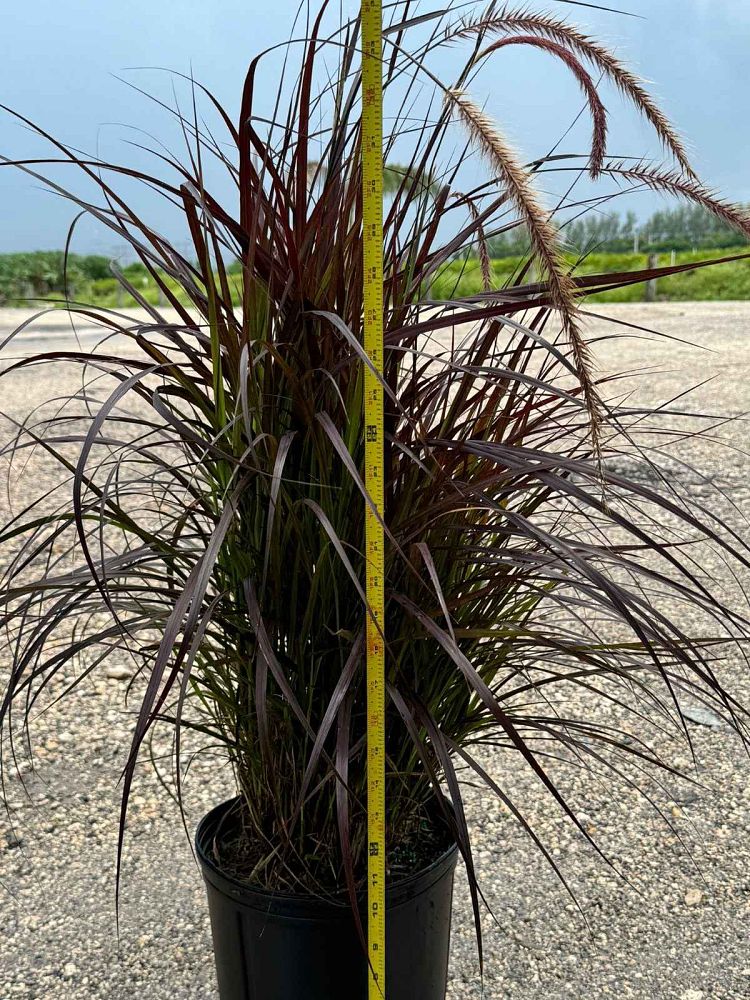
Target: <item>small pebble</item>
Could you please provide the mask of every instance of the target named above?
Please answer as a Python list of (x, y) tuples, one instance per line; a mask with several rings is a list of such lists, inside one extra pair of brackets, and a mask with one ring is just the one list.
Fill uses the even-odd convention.
[(133, 673), (130, 668), (120, 665), (113, 664), (106, 668), (106, 677), (113, 680), (123, 681), (131, 679), (133, 677)]

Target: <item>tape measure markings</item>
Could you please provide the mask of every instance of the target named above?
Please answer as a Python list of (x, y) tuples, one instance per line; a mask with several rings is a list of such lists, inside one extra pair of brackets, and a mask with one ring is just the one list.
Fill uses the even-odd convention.
[[(362, 31), (362, 127), (364, 347), (374, 370), (365, 365), (364, 380), (365, 453), (365, 484), (377, 512), (382, 517), (384, 510), (384, 394), (378, 375), (383, 373), (383, 230), (382, 9), (381, 0), (363, 0), (361, 9)], [(384, 532), (380, 517), (365, 505), (366, 594), (371, 611), (367, 618), (367, 808), (368, 874), (368, 950), (371, 969), (369, 977), (369, 1000), (382, 1000), (385, 996), (385, 894), (386, 859), (385, 825), (385, 675), (384, 622)]]

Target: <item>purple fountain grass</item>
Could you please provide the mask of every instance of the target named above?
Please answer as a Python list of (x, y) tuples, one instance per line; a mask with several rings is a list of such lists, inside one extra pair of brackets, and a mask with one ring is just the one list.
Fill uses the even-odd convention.
[[(6, 561), (0, 605), (11, 663), (0, 714), (11, 740), (2, 746), (8, 764), (16, 713), (26, 718), (49, 684), (72, 660), (82, 664), (73, 688), (101, 666), (116, 645), (129, 650), (140, 669), (131, 689), (139, 704), (130, 748), (125, 748), (121, 835), (140, 754), (155, 728), (172, 727), (178, 795), (182, 796), (183, 738), (220, 750), (230, 760), (240, 793), (253, 879), (269, 888), (329, 892), (360, 887), (365, 869), (364, 519), (361, 177), (357, 22), (324, 31), (325, 7), (307, 37), (289, 50), (301, 54), (296, 87), (280, 89), (271, 123), (254, 111), (261, 56), (250, 65), (237, 124), (202, 87), (225, 132), (220, 138), (194, 116), (177, 115), (191, 153), (184, 164), (160, 152), (158, 175), (83, 156), (39, 128), (55, 149), (46, 160), (2, 160), (40, 179), (126, 242), (156, 283), (173, 314), (148, 304), (119, 270), (116, 278), (144, 318), (68, 302), (71, 316), (93, 317), (128, 343), (124, 353), (106, 345), (34, 355), (7, 365), (0, 378), (64, 361), (98, 377), (73, 394), (61, 414), (24, 422), (2, 452), (11, 458), (39, 448), (68, 478), (54, 496), (31, 501), (0, 530)], [(388, 850), (410, 840), (432, 814), (435, 788), (444, 782), (454, 806), (445, 816), (465, 860), (478, 928), (480, 898), (458, 771), (467, 767), (493, 790), (557, 868), (501, 777), (492, 777), (480, 749), (494, 745), (531, 772), (554, 804), (595, 848), (594, 838), (550, 773), (547, 755), (557, 747), (622, 781), (626, 760), (644, 769), (671, 768), (649, 746), (641, 709), (646, 703), (672, 731), (687, 737), (678, 692), (701, 698), (747, 737), (747, 714), (721, 676), (725, 641), (741, 652), (749, 630), (745, 609), (730, 606), (692, 558), (689, 542), (713, 545), (743, 573), (750, 565), (749, 547), (712, 509), (663, 486), (615, 473), (609, 460), (632, 447), (648, 462), (648, 428), (679, 438), (674, 415), (626, 409), (607, 399), (611, 381), (598, 375), (577, 306), (586, 292), (686, 269), (577, 277), (561, 257), (559, 229), (535, 192), (535, 172), (572, 167), (552, 157), (525, 168), (499, 128), (466, 92), (476, 61), (500, 57), (506, 43), (543, 45), (575, 71), (595, 119), (593, 148), (574, 167), (685, 197), (750, 233), (748, 216), (717, 199), (693, 176), (679, 138), (637, 80), (607, 51), (573, 28), (546, 15), (500, 9), (457, 24), (446, 12), (409, 19), (406, 5), (394, 5), (385, 37), (389, 151), (415, 130), (409, 114), (418, 84), (435, 82), (437, 115), (420, 121), (412, 158), (390, 172), (385, 238), (385, 471), (388, 811)], [(621, 89), (653, 126), (677, 165), (666, 170), (607, 162), (604, 106), (582, 59)], [(539, 280), (494, 289), (485, 239), (509, 226), (526, 226)], [(118, 194), (117, 180), (138, 181), (180, 208), (192, 249), (182, 253)], [(479, 246), (485, 291), (435, 304), (429, 282), (460, 250)], [(568, 712), (565, 694), (574, 689), (630, 713), (635, 735)], [(466, 140), (484, 154), (490, 178), (462, 195), (446, 145)], [(436, 83), (427, 65), (435, 51), (464, 39), (471, 49), (451, 86)], [(82, 170), (99, 195), (87, 200), (43, 175), (48, 163)], [(224, 204), (207, 189), (204, 167), (210, 159), (227, 169), (238, 204)], [(714, 623), (708, 633), (688, 634), (666, 607), (670, 597)], [(410, 52), (408, 34), (431, 24), (430, 38)]]

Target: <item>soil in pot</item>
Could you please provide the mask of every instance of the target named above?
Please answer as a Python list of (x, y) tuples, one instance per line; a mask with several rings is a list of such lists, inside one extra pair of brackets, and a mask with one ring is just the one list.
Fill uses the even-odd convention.
[[(298, 882), (288, 879), (281, 883), (276, 869), (276, 884), (270, 885), (265, 877), (264, 859), (268, 854), (253, 839), (245, 820), (241, 799), (237, 799), (233, 808), (224, 814), (221, 826), (216, 832), (210, 848), (210, 859), (226, 875), (250, 887), (300, 894), (327, 894), (344, 896), (345, 888), (333, 880), (330, 868), (326, 863), (317, 865), (316, 844), (312, 840), (305, 854), (306, 878)], [(398, 881), (426, 870), (453, 846), (453, 837), (438, 808), (434, 804), (426, 807), (422, 816), (414, 819), (410, 827), (404, 831), (398, 843), (389, 848), (387, 860), (387, 876), (389, 881)]]

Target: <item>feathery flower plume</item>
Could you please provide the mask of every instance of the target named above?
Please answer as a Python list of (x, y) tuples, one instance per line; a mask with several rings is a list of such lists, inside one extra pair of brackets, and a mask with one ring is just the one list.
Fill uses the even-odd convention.
[(695, 178), (687, 178), (677, 171), (662, 167), (654, 167), (644, 163), (634, 164), (620, 162), (603, 166), (603, 172), (616, 177), (642, 184), (657, 192), (674, 195), (688, 200), (700, 206), (728, 225), (750, 237), (750, 212), (743, 207), (734, 205), (722, 199)]
[(577, 316), (576, 287), (567, 269), (561, 253), (558, 235), (546, 211), (539, 201), (530, 177), (495, 124), (465, 92), (447, 88), (444, 98), (461, 120), (473, 142), (497, 172), (507, 190), (509, 198), (527, 226), (533, 249), (545, 273), (553, 306), (561, 313), (565, 332), (573, 353), (574, 362), (589, 420), (592, 443), (597, 457), (601, 455), (601, 432), (603, 421), (603, 404), (596, 388), (591, 351), (581, 331)]
[(518, 35), (501, 39), (491, 44), (476, 57), (477, 61), (502, 48), (512, 45), (529, 45), (546, 51), (559, 58), (572, 72), (584, 93), (591, 113), (594, 125), (590, 161), (590, 174), (595, 180), (600, 176), (606, 153), (607, 129), (607, 113), (591, 76), (573, 54), (562, 45), (554, 41), (529, 35)]
[(491, 9), (473, 21), (463, 21), (454, 34), (454, 38), (473, 37), (477, 35), (509, 34), (519, 32), (550, 39), (590, 62), (634, 104), (654, 128), (662, 143), (689, 177), (697, 179), (684, 145), (676, 130), (645, 88), (642, 81), (605, 47), (576, 28), (550, 14), (533, 12), (526, 8), (513, 9), (505, 6), (498, 14)]
[(492, 283), (491, 262), (484, 227), (481, 221), (480, 214), (473, 199), (457, 192), (453, 197), (465, 199), (470, 214), (476, 225), (478, 254), (484, 291), (488, 292), (492, 290)]

